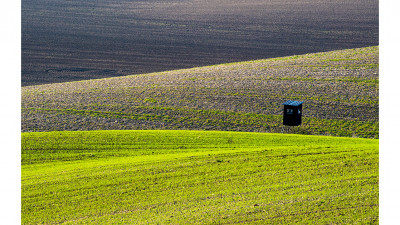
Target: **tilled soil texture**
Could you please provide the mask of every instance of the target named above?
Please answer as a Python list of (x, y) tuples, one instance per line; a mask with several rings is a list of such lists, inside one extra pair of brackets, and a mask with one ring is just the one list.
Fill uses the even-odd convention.
[(218, 130), (271, 132), (280, 132), (282, 125), (282, 103), (289, 99), (304, 101), (303, 110), (303, 124), (291, 131), (297, 133), (310, 134), (377, 138), (379, 131), (379, 76), (378, 47), (363, 48), (344, 50), (227, 64), (113, 78), (22, 87), (22, 131), (82, 130), (139, 129), (173, 129)]
[(225, 63), (326, 51), (378, 45), (378, 0), (329, 1), (307, 0), (248, 0), (244, 1), (234, 0), (185, 0), (181, 1), (173, 0), (160, 1), (156, 0), (139, 1), (125, 0), (111, 1), (103, 0), (68, 1), (62, 0), (22, 0), (22, 86), (146, 73)]

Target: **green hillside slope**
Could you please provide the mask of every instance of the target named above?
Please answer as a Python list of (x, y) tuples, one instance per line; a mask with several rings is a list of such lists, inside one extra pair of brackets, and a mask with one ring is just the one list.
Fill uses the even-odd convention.
[(378, 138), (379, 84), (378, 55), (379, 47), (362, 48), (237, 63), (115, 78), (24, 87), (22, 89), (22, 131), (85, 130), (167, 129), (216, 130), (274, 132), (280, 132), (282, 120), (282, 103), (288, 100), (301, 100), (305, 102), (303, 107), (304, 123), (294, 132), (304, 134), (318, 134), (340, 136), (350, 136)]
[(233, 223), (260, 224), (376, 224), (378, 220), (378, 140), (299, 135), (208, 131), (107, 131), (22, 133), (22, 224), (229, 224)]

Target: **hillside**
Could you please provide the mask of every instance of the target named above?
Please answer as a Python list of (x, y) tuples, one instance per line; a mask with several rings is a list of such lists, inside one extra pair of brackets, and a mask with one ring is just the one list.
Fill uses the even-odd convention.
[(378, 224), (378, 140), (370, 139), (299, 135), (236, 132), (201, 131), (154, 131), (123, 131), (35, 132), (22, 134), (22, 195), (21, 202), (22, 224), (229, 224), (236, 223), (247, 224)]
[(167, 129), (280, 132), (282, 119), (282, 103), (289, 99), (304, 101), (303, 110), (303, 125), (295, 129), (295, 133), (341, 136), (378, 138), (379, 86), (379, 63), (378, 58), (379, 47), (370, 47), (344, 50), (227, 64), (122, 77), (22, 87), (22, 131), (88, 130)]
[(102, 78), (163, 71), (223, 63), (243, 61), (341, 49), (379, 45), (379, 0), (354, 0), (350, 1), (336, 0), (323, 1), (311, 0), (220, 0), (216, 1), (204, 0), (120, 0), (116, 1), (101, 0), (72, 1), (58, 0), (23, 0), (21, 6), (21, 85), (25, 86)]

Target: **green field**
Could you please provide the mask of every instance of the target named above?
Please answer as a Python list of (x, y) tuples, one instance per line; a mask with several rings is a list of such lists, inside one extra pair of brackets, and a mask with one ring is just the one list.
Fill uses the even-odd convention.
[[(22, 103), (21, 123), (22, 135), (22, 224), (29, 224), (297, 224), (377, 224), (379, 212), (378, 161), (379, 123), (379, 46), (292, 56), (112, 78), (22, 87), (21, 99)], [(294, 134), (280, 134), (282, 126), (282, 103), (288, 100), (303, 100), (303, 123), (289, 132)]]
[(22, 133), (22, 224), (29, 224), (203, 224), (230, 224), (234, 223), (255, 224), (378, 224), (378, 139), (368, 139), (285, 134), (209, 131), (172, 131), (148, 130), (144, 131), (77, 131)]

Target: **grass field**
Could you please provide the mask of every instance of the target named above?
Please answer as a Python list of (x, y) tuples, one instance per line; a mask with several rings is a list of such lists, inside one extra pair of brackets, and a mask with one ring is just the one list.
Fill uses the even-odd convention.
[(284, 134), (208, 131), (75, 131), (22, 133), (22, 224), (29, 224), (189, 224), (231, 224), (235, 223), (260, 224), (378, 224), (378, 139), (349, 138)]
[[(379, 112), (379, 46), (275, 58), (104, 79), (30, 86), (22, 87), (22, 224), (237, 224), (378, 224), (379, 179), (378, 164)], [(302, 125), (291, 130), (293, 134), (279, 134), (282, 126), (282, 103), (289, 99), (304, 101)]]

